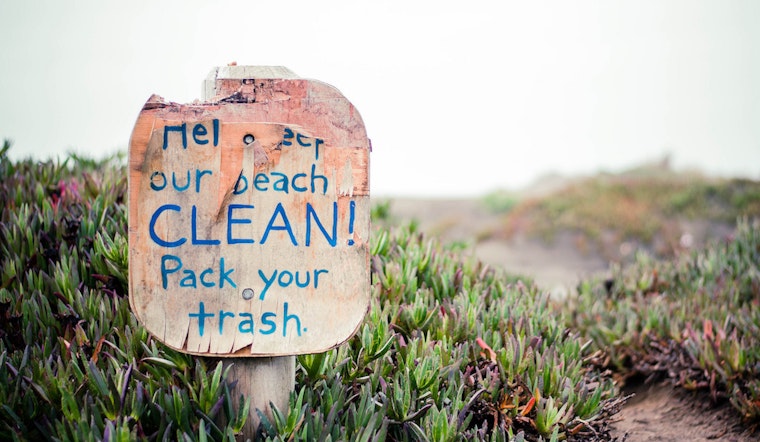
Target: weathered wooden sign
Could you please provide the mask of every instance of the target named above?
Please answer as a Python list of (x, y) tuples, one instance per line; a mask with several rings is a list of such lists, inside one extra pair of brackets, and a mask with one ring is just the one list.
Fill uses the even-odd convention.
[(304, 79), (251, 79), (218, 83), (214, 99), (208, 103), (180, 105), (153, 95), (143, 107), (132, 134), (129, 150), (129, 224), (130, 302), (137, 317), (152, 334), (171, 347), (192, 354), (226, 356), (277, 356), (325, 351), (348, 339), (360, 324), (369, 306), (369, 142), (359, 113), (337, 90), (323, 83)]

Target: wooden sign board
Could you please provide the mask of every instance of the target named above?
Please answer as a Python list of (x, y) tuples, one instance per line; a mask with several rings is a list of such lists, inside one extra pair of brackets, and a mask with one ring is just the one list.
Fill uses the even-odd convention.
[(129, 280), (131, 306), (138, 319), (153, 335), (172, 348), (192, 354), (223, 356), (276, 356), (323, 352), (345, 341), (357, 330), (369, 307), (369, 142), (359, 113), (337, 90), (323, 83), (301, 79), (252, 79), (220, 84), (212, 103), (181, 105), (151, 96), (137, 119), (129, 147)]

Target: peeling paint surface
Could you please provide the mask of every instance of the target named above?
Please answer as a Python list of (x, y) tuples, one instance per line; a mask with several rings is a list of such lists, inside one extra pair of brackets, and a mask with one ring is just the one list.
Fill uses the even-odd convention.
[(226, 356), (277, 356), (325, 351), (349, 339), (361, 322), (369, 306), (369, 142), (360, 117), (352, 105), (333, 88), (322, 83), (299, 79), (220, 81), (211, 103), (180, 105), (152, 95), (141, 111), (131, 137), (129, 187), (130, 300), (134, 313), (152, 334), (171, 347), (192, 354)]

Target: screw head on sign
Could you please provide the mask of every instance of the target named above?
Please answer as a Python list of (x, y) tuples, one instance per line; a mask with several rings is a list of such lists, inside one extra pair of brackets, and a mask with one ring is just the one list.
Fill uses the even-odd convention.
[(252, 299), (254, 295), (254, 293), (253, 289), (249, 288), (245, 288), (242, 292), (242, 295), (243, 299), (248, 300)]

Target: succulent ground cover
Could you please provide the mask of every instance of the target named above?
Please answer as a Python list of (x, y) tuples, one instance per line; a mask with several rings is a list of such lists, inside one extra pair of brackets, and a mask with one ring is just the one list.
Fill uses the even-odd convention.
[[(258, 437), (263, 440), (610, 440), (608, 423), (624, 402), (619, 390), (622, 380), (634, 374), (669, 378), (685, 388), (702, 389), (731, 402), (748, 425), (758, 421), (758, 358), (760, 277), (757, 266), (760, 243), (757, 225), (746, 221), (733, 240), (682, 261), (660, 263), (644, 259), (607, 282), (585, 282), (570, 303), (554, 304), (529, 280), (515, 278), (463, 255), (460, 245), (445, 246), (419, 233), (413, 223), (398, 228), (384, 224), (387, 206), (374, 209), (377, 228), (372, 239), (372, 303), (365, 322), (350, 341), (327, 353), (297, 357), (296, 387), (288, 407), (263, 420)], [(247, 406), (216, 359), (190, 357), (162, 346), (138, 324), (129, 309), (127, 294), (126, 173), (121, 158), (94, 161), (73, 156), (63, 161), (10, 161), (7, 142), (0, 150), (0, 440), (239, 440)]]
[[(547, 299), (537, 288), (506, 276), (475, 261), (463, 260), (457, 251), (444, 249), (410, 227), (379, 231), (373, 242), (373, 302), (366, 323), (348, 344), (325, 354), (299, 357), (298, 400), (290, 407), (291, 422), (303, 422), (292, 434), (283, 421), (268, 428), (269, 434), (315, 440), (328, 436), (353, 439), (428, 440), (603, 440), (608, 437), (606, 421), (621, 405), (608, 372), (597, 370), (599, 353), (591, 353), (577, 335), (564, 327), (561, 316), (552, 311)], [(335, 408), (349, 410), (341, 415)]]
[[(297, 385), (289, 410), (279, 410), (263, 424), (261, 437), (276, 440), (371, 440), (474, 440), (605, 439), (607, 418), (620, 403), (609, 375), (598, 370), (594, 356), (575, 333), (566, 330), (562, 318), (551, 311), (547, 300), (533, 285), (515, 280), (425, 238), (409, 226), (399, 229), (380, 228), (373, 241), (373, 302), (365, 324), (351, 341), (325, 354), (298, 356)], [(235, 439), (243, 423), (233, 404), (240, 400), (216, 360), (192, 357), (172, 351), (151, 338), (130, 313), (127, 297), (126, 178), (119, 158), (98, 162), (73, 157), (61, 162), (9, 161), (7, 143), (3, 148), (0, 175), (0, 251), (0, 433), (4, 439), (118, 440), (145, 439)]]
[(594, 347), (605, 351), (614, 370), (626, 377), (640, 375), (652, 379), (667, 379), (688, 390), (707, 392), (714, 402), (729, 401), (741, 419), (755, 427), (760, 421), (760, 222), (744, 220), (740, 222), (733, 239), (698, 252), (667, 262), (655, 261), (644, 255), (640, 255), (635, 266), (617, 270), (614, 277), (602, 283), (588, 282), (580, 285), (578, 296), (571, 299), (565, 309), (571, 309), (569, 325), (594, 341)]

